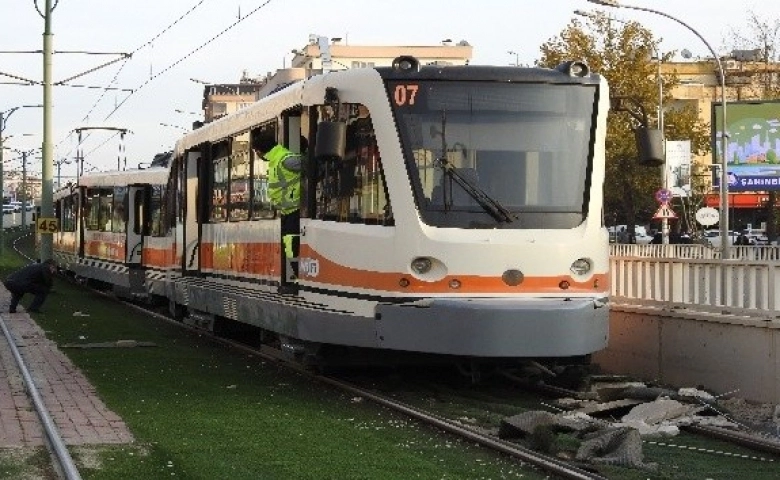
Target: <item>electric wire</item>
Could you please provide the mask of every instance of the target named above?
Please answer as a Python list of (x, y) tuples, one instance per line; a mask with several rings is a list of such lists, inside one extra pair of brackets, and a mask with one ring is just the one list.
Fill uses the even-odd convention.
[(163, 69), (155, 75), (151, 77), (137, 88), (115, 107), (113, 111), (108, 114), (103, 120), (106, 120), (112, 116), (117, 111), (137, 92), (153, 81), (208, 45), (257, 12), (272, 2), (274, 0), (265, 0), (265, 1), (247, 14), (236, 21), (210, 39), (191, 51), (183, 57)]
[[(103, 99), (107, 91), (111, 89), (116, 84), (121, 73), (134, 54), (151, 45), (158, 39), (173, 28), (176, 25), (193, 12), (207, 0), (201, 0), (150, 39), (132, 51), (129, 57), (125, 59), (119, 67), (110, 81), (107, 88), (104, 88), (103, 91), (86, 113), (82, 119), (82, 122), (88, 121), (91, 115)], [(72, 131), (59, 143), (60, 145), (72, 137), (73, 133)], [(114, 135), (110, 137), (96, 148), (90, 151), (90, 153), (106, 144)], [(82, 141), (82, 143), (91, 136), (91, 132)], [(72, 148), (66, 155), (67, 158), (72, 152)], [(133, 90), (129, 89), (130, 95), (132, 95)]]

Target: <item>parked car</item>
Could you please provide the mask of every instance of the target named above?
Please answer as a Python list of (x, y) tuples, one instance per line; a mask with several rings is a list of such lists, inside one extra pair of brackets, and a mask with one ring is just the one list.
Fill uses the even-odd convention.
[(21, 212), (22, 208), (23, 208), (27, 211), (31, 211), (33, 208), (32, 202), (27, 202), (24, 206), (22, 201), (13, 201), (9, 203), (17, 208), (16, 212)]
[[(706, 230), (704, 233), (704, 238), (710, 246), (717, 248), (721, 247), (721, 234), (720, 230)], [(734, 244), (739, 234), (739, 232), (729, 231), (728, 235), (729, 237), (730, 245)]]
[(3, 204), (3, 214), (11, 214), (16, 212), (14, 211), (16, 211), (14, 206), (9, 204)]
[(750, 229), (742, 231), (749, 239), (753, 245), (769, 245), (769, 240), (767, 235), (765, 231), (760, 229)]
[(623, 239), (623, 232), (628, 232), (628, 227), (625, 225), (618, 225), (616, 226), (608, 227), (611, 243), (625, 243), (648, 244), (653, 240), (653, 236), (649, 234), (644, 226), (640, 225), (635, 225), (635, 242), (628, 242)]

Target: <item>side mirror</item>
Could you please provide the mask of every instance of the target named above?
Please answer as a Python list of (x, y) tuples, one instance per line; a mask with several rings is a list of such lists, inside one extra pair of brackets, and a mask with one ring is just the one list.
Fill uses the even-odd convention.
[(665, 163), (665, 157), (663, 137), (663, 133), (657, 129), (652, 129), (641, 126), (635, 130), (635, 135), (640, 164), (646, 166), (659, 166)]
[(322, 159), (343, 159), (346, 148), (346, 123), (338, 121), (323, 121), (318, 124), (316, 137), (315, 150), (315, 158), (319, 160)]

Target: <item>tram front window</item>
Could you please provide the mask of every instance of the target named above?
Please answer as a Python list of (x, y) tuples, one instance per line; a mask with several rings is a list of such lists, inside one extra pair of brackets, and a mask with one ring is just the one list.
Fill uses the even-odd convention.
[(588, 215), (587, 206), (594, 114), (597, 87), (593, 85), (553, 84), (500, 84), (489, 82), (446, 82), (424, 81), (413, 85), (406, 83), (391, 84), (389, 88), (421, 217), (427, 224), (443, 227), (476, 228), (575, 228)]

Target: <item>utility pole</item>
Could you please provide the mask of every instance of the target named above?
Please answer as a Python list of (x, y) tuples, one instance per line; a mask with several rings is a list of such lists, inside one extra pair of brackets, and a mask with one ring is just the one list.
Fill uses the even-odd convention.
[(27, 225), (26, 218), (26, 209), (28, 201), (27, 200), (28, 197), (27, 192), (27, 158), (28, 152), (24, 151), (26, 152), (21, 152), (22, 158), (22, 194), (21, 217), (21, 224), (23, 229), (25, 229)]
[[(52, 186), (53, 156), (52, 142), (51, 138), (52, 134), (52, 46), (53, 36), (51, 27), (52, 19), (52, 10), (51, 0), (45, 0), (43, 44), (43, 103), (44, 107), (43, 120), (42, 169), (41, 218), (53, 218), (53, 190)], [(53, 258), (53, 232), (42, 232), (40, 236), (40, 245), (39, 260), (42, 262)]]

